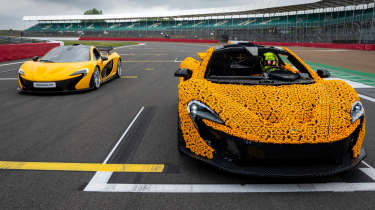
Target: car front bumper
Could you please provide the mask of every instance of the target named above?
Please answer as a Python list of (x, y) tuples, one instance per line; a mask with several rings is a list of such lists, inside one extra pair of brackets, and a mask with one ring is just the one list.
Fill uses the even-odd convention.
[(81, 80), (84, 76), (82, 74), (81, 76), (75, 77), (70, 79), (57, 81), (50, 81), (56, 83), (56, 87), (54, 88), (35, 88), (33, 85), (34, 82), (39, 82), (37, 81), (33, 81), (27, 80), (19, 76), (19, 82), (22, 86), (23, 87), (18, 90), (22, 92), (38, 93), (42, 93), (61, 92), (69, 92), (82, 91), (90, 89), (91, 88), (80, 89), (76, 89), (76, 86)]
[(252, 176), (273, 177), (314, 177), (329, 176), (353, 169), (366, 157), (366, 152), (362, 148), (359, 157), (353, 159), (353, 147), (357, 141), (359, 132), (362, 127), (362, 123), (348, 138), (330, 143), (304, 144), (282, 144), (260, 143), (234, 137), (213, 129), (203, 124), (199, 124), (199, 134), (207, 143), (211, 147), (215, 149), (213, 160), (196, 155), (186, 148), (184, 138), (179, 130), (179, 147), (180, 151), (189, 156), (207, 163), (227, 172)]

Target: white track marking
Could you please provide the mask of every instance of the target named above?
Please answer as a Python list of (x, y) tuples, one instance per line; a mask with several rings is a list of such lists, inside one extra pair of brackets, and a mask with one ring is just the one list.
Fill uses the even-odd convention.
[(84, 191), (96, 191), (94, 190), (98, 188), (95, 186), (102, 184), (107, 184), (109, 180), (113, 173), (114, 172), (96, 172), (95, 174), (85, 188)]
[(366, 191), (375, 191), (375, 182), (371, 182), (367, 183), (325, 183), (303, 184), (249, 184), (245, 185), (235, 184), (95, 184), (86, 190), (84, 191), (107, 192), (122, 192), (145, 193), (266, 193), (275, 192), (279, 193), (284, 192), (343, 192)]
[(0, 73), (5, 73), (13, 71), (17, 71), (19, 69), (11, 69), (9, 70), (1, 71)]
[(364, 161), (361, 162), (369, 168), (362, 168), (358, 169), (360, 170), (368, 176), (372, 178), (375, 182), (375, 169), (370, 165)]
[(106, 164), (114, 152), (120, 144), (124, 138), (135, 122), (143, 111), (144, 109), (144, 107), (142, 107), (137, 114), (128, 127), (122, 135), (118, 141), (107, 156), (103, 162), (103, 164)]
[[(97, 188), (94, 186), (97, 186), (99, 184), (104, 184), (108, 183), (109, 180), (112, 175), (112, 172), (96, 172), (95, 174), (88, 184), (85, 188), (84, 191), (94, 191), (92, 190)], [(107, 156), (103, 162), (103, 164), (106, 164), (114, 152), (120, 144), (124, 138), (135, 122), (143, 111), (145, 107), (141, 107), (137, 114), (124, 132), (120, 138)]]
[(3, 66), (13, 65), (23, 63), (26, 61), (22, 61), (20, 62), (8, 63), (4, 64), (0, 64), (0, 67)]
[(364, 161), (361, 162), (369, 168), (372, 168), (373, 170), (373, 167)]
[(0, 81), (13, 80), (18, 80), (18, 78), (0, 78)]
[(183, 61), (179, 61), (177, 57), (174, 61), (176, 63), (181, 63)]
[(131, 47), (142, 46), (147, 45), (144, 43), (139, 43), (136, 45), (128, 45), (124, 46), (116, 47), (113, 49), (118, 49)]
[(366, 96), (361, 94), (358, 94), (359, 97), (366, 100), (373, 102), (375, 102), (375, 99), (371, 97)]
[(358, 170), (360, 170), (368, 176), (373, 180), (375, 181), (375, 170), (372, 168), (361, 168)]
[(355, 82), (349, 80), (338, 78), (327, 78), (324, 80), (340, 80), (344, 81), (350, 85), (354, 88), (356, 89), (363, 88), (375, 88), (372, 86), (366, 85), (361, 83)]

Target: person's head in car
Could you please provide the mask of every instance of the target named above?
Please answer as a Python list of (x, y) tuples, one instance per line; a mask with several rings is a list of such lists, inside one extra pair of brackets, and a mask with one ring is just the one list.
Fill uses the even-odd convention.
[(279, 64), (278, 59), (275, 53), (271, 52), (265, 52), (261, 57), (261, 67), (263, 72), (269, 72), (277, 70), (279, 68)]

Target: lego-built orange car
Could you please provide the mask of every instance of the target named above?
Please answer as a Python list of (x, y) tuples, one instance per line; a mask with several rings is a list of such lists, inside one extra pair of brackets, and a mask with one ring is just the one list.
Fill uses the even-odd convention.
[(241, 43), (217, 48), (212, 47), (203, 53), (198, 53), (198, 60), (188, 57), (181, 64), (180, 69), (176, 71), (175, 76), (180, 77), (178, 88), (178, 147), (183, 153), (229, 172), (257, 176), (282, 177), (328, 176), (355, 168), (367, 156), (362, 146), (365, 134), (365, 115), (364, 108), (355, 90), (344, 81), (321, 79), (329, 76), (329, 72), (325, 70), (314, 71), (288, 48), (267, 47)]

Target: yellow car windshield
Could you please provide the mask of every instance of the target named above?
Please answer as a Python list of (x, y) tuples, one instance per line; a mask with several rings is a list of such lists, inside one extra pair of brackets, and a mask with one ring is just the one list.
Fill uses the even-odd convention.
[(86, 46), (61, 46), (53, 49), (40, 59), (41, 62), (61, 63), (74, 62), (80, 62), (89, 61), (90, 59), (90, 47)]

